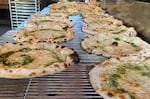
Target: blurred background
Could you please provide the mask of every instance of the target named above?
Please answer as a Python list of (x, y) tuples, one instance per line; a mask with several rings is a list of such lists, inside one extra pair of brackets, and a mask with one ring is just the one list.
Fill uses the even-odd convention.
[[(103, 8), (110, 14), (114, 16), (119, 19), (123, 20), (126, 25), (135, 27), (135, 28), (138, 32), (140, 37), (149, 42), (150, 42), (150, 12), (150, 0), (86, 0), (87, 1), (99, 1), (103, 2), (102, 5)], [(31, 9), (26, 9), (29, 7), (25, 7), (24, 5), (24, 9), (28, 12), (25, 12), (21, 15), (22, 19), (18, 22), (17, 20), (19, 14), (15, 14), (18, 13), (20, 13), (16, 11), (17, 7), (16, 7), (17, 5), (23, 8), (22, 5), (20, 5), (17, 3), (15, 2), (21, 2), (25, 5), (24, 3), (23, 2), (35, 2), (33, 1), (38, 2), (39, 6), (41, 6), (37, 9), (41, 10), (48, 5), (52, 3), (55, 3), (59, 1), (63, 2), (68, 1), (82, 1), (84, 2), (85, 0), (0, 0), (0, 35), (1, 35), (7, 32), (9, 30), (16, 26), (12, 26), (17, 23), (24, 21), (29, 15), (33, 13), (37, 13), (38, 10), (35, 8), (36, 11), (31, 12)], [(21, 13), (22, 13), (20, 8), (18, 8), (20, 12)], [(12, 20), (12, 17), (16, 19), (14, 20), (16, 21)], [(32, 4), (31, 6), (36, 6)], [(9, 1), (11, 2), (9, 5)], [(12, 7), (8, 6), (11, 5)], [(28, 13), (29, 10), (30, 13)]]

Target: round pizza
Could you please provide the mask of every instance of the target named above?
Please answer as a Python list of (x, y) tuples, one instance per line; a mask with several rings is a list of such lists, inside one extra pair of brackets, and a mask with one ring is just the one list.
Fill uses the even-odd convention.
[[(131, 36), (136, 36), (137, 34), (137, 33), (133, 27), (127, 27), (123, 25), (119, 26), (115, 25), (104, 24), (98, 25), (100, 24), (88, 24), (87, 26), (83, 26), (82, 29), (83, 32), (93, 35), (101, 33), (107, 33), (120, 35)], [(118, 24), (117, 22), (116, 24)]]
[(90, 81), (92, 85), (96, 92), (102, 96), (103, 96), (104, 99), (144, 99), (149, 99), (150, 97), (150, 87), (149, 89), (150, 83), (150, 58), (146, 57), (130, 56), (131, 57), (112, 58), (108, 60), (106, 60), (100, 64), (96, 65), (89, 73), (89, 75)]
[(64, 70), (68, 67), (79, 61), (79, 57), (78, 57), (77, 53), (70, 48), (69, 47), (65, 47), (51, 43), (48, 44), (48, 43), (41, 42), (37, 43), (29, 42), (26, 42), (22, 43), (7, 43), (0, 46), (0, 77), (7, 78), (24, 78), (40, 76), (44, 75), (51, 74)]
[(59, 42), (65, 42), (71, 40), (75, 37), (75, 34), (72, 29), (66, 29), (68, 30), (60, 29), (45, 29), (47, 30), (43, 30), (28, 32), (30, 31), (25, 30), (21, 30), (17, 32), (14, 36), (14, 39), (19, 42), (30, 41), (38, 42), (39, 41), (43, 41), (54, 42), (58, 43)]
[(30, 18), (31, 18), (32, 21), (42, 21), (49, 20), (60, 21), (64, 21), (65, 18), (65, 20), (68, 19), (68, 15), (64, 13), (51, 13), (49, 14), (31, 14)]
[(81, 42), (81, 46), (86, 52), (91, 53), (98, 55), (102, 55), (106, 57), (114, 57), (130, 55), (136, 55), (149, 56), (150, 54), (150, 45), (144, 41), (142, 40), (138, 37), (131, 37), (115, 35), (105, 34), (96, 34), (98, 35), (87, 37), (85, 37)]
[(109, 18), (101, 18), (97, 17), (99, 18), (94, 17), (90, 17), (88, 18), (84, 18), (84, 22), (89, 25), (90, 24), (94, 25), (92, 24), (97, 25), (95, 24), (100, 25), (106, 25), (106, 26), (110, 25), (114, 25), (119, 27), (119, 26), (123, 25), (123, 22), (122, 21), (109, 17), (111, 18), (107, 17)]
[(25, 29), (28, 31), (34, 31), (48, 29), (62, 29), (70, 27), (68, 28), (70, 28), (74, 26), (74, 22), (73, 22), (66, 18), (62, 18), (61, 22), (60, 20), (55, 20), (57, 19), (53, 20), (48, 20), (36, 21), (32, 21), (32, 20), (25, 23)]

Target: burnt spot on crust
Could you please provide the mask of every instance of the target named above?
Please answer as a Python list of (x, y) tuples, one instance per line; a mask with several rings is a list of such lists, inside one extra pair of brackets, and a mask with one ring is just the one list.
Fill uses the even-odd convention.
[(114, 95), (112, 93), (108, 92), (107, 94), (109, 97), (113, 97)]
[(114, 46), (118, 46), (118, 42), (112, 42), (113, 47)]
[(67, 68), (69, 66), (65, 63), (64, 62), (64, 67)]
[(78, 63), (80, 61), (79, 56), (77, 53), (74, 53), (69, 56), (73, 59), (73, 61), (74, 63)]
[(9, 70), (9, 72), (14, 72), (11, 70)]
[[(119, 94), (120, 99), (126, 99), (126, 98), (123, 94)], [(130, 98), (133, 99), (135, 98)]]
[(33, 76), (37, 74), (35, 72), (31, 72), (33, 73), (29, 74), (29, 76)]
[(59, 48), (58, 44), (56, 47), (57, 48)]
[(48, 41), (41, 41), (45, 43), (46, 42)]
[(57, 68), (60, 68), (60, 65), (56, 64), (53, 65)]
[(65, 48), (65, 46), (61, 46), (61, 48)]
[(65, 38), (64, 41), (65, 42), (68, 40)]
[(32, 41), (34, 39), (29, 39), (29, 41)]
[(24, 44), (21, 43), (18, 45), (22, 46)]
[(13, 42), (14, 45), (18, 43), (14, 42)]
[(64, 29), (65, 30), (66, 30), (70, 27), (66, 26), (62, 28)]
[(43, 70), (42, 73), (45, 74), (46, 72), (46, 70)]

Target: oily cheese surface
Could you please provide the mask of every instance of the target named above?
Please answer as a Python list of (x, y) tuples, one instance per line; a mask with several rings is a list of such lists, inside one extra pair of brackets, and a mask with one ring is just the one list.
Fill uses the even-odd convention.
[(30, 32), (25, 30), (21, 30), (17, 32), (14, 36), (14, 39), (17, 41), (21, 42), (28, 41), (32, 41), (36, 42), (41, 41), (56, 42), (65, 42), (71, 40), (75, 37), (75, 34), (72, 29), (63, 30), (59, 29), (45, 29), (47, 30), (42, 30)]
[(7, 43), (3, 45), (0, 46), (0, 77), (9, 78), (24, 78), (40, 76), (54, 73), (64, 70), (68, 67), (72, 65), (76, 62), (78, 62), (78, 56), (76, 52), (74, 52), (71, 48), (67, 47), (65, 47), (51, 43), (48, 43), (50, 44), (39, 42), (41, 43), (24, 42), (26, 43)]
[(136, 55), (136, 54), (145, 56), (148, 55), (148, 56), (150, 55), (148, 49), (149, 51), (150, 45), (139, 38), (137, 37), (131, 37), (115, 35), (105, 34), (98, 34), (94, 36), (86, 37), (84, 38), (82, 42), (81, 40), (81, 46), (86, 52), (91, 53), (98, 55), (102, 55), (106, 57), (114, 57), (130, 55)]
[(89, 73), (90, 81), (96, 92), (104, 97), (104, 99), (143, 99), (144, 96), (144, 99), (149, 99), (150, 95), (150, 87), (149, 89), (150, 83), (150, 58), (134, 56), (130, 56), (132, 57), (113, 58), (110, 59), (105, 61), (100, 64), (96, 65)]

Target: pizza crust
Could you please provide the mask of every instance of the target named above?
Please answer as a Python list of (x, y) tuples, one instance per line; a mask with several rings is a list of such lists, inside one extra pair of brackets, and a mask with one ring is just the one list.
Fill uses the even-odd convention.
[[(63, 13), (51, 13), (49, 14), (31, 14), (31, 16), (30, 16), (32, 21), (39, 21), (50, 20), (59, 21), (64, 21), (65, 18), (65, 21), (68, 17), (69, 16)], [(64, 20), (62, 20), (62, 19), (63, 19)]]
[[(124, 81), (119, 80), (118, 82), (119, 88), (126, 88), (119, 91), (121, 92), (116, 91), (116, 89), (112, 87), (110, 87), (108, 83), (108, 79), (109, 75), (119, 72), (116, 72), (117, 66), (118, 68), (120, 64), (125, 63), (131, 63), (131, 64), (135, 62), (136, 63), (140, 65), (146, 64), (144, 65), (149, 67), (146, 68), (150, 68), (148, 64), (149, 64), (150, 60), (149, 58), (136, 56), (131, 56), (129, 57), (113, 58), (106, 60), (100, 64), (95, 65), (95, 66), (89, 73), (89, 75), (90, 81), (94, 89), (99, 95), (103, 96), (104, 99), (131, 99), (135, 98), (136, 99), (140, 99), (144, 97), (146, 99), (148, 99), (150, 96), (149, 91), (150, 93), (150, 90), (148, 88), (150, 79), (147, 77), (142, 76), (142, 78), (139, 74), (139, 72), (135, 72), (138, 74), (134, 74), (135, 71), (133, 70), (128, 72), (128, 73), (130, 72), (133, 74), (127, 77), (129, 78), (123, 78), (123, 80)], [(122, 84), (124, 83), (122, 82), (127, 80), (125, 80), (125, 79), (134, 79), (132, 83), (133, 84), (127, 83)], [(137, 82), (140, 85), (138, 86), (134, 86)], [(146, 70), (142, 69), (140, 73)], [(140, 76), (140, 78), (138, 77), (137, 76), (137, 75)], [(140, 67), (143, 68), (145, 67)], [(122, 73), (121, 76), (122, 78)], [(127, 73), (126, 75), (128, 75)], [(126, 77), (125, 75), (124, 77)], [(129, 77), (131, 76), (131, 78)], [(124, 90), (126, 91), (123, 91)]]
[(90, 53), (98, 55), (102, 55), (106, 57), (116, 57), (132, 55), (136, 55), (149, 57), (150, 53), (149, 50), (150, 52), (150, 45), (144, 41), (137, 37), (131, 37), (115, 35), (105, 34), (98, 34), (94, 36), (85, 37), (81, 42), (81, 48), (87, 52)]
[(122, 35), (127, 36), (131, 36), (129, 37), (133, 36), (136, 36), (137, 34), (137, 33), (133, 27), (120, 26), (110, 25), (105, 24), (107, 25), (103, 24), (102, 25), (94, 24), (89, 24), (91, 25), (84, 26), (82, 27), (82, 31), (86, 33), (94, 35), (102, 33), (110, 33), (110, 35), (113, 34)]
[(74, 26), (74, 22), (70, 21), (67, 19), (62, 19), (61, 21), (57, 20), (51, 20), (37, 21), (32, 21), (32, 20), (25, 23), (25, 29), (28, 31), (34, 31), (48, 29), (59, 29), (70, 28)]
[[(35, 77), (44, 75), (51, 74), (65, 70), (66, 68), (71, 66), (76, 63), (79, 62), (79, 57), (77, 53), (70, 48), (68, 47), (64, 47), (56, 44), (50, 43), (51, 44), (40, 42), (41, 43), (25, 42), (23, 43), (7, 43), (3, 45), (0, 46), (1, 49), (0, 50), (1, 59), (0, 66), (0, 77), (5, 78), (24, 78)], [(20, 64), (9, 66), (5, 65), (2, 61), (3, 57), (2, 55), (6, 53), (10, 52), (13, 51), (16, 53), (20, 53), (18, 54), (21, 55), (27, 54), (33, 58), (35, 59), (31, 62), (31, 63), (23, 65), (24, 64)], [(52, 63), (49, 65), (45, 65), (48, 63), (44, 63), (46, 60), (44, 57), (47, 57), (43, 54), (42, 56), (41, 52), (47, 50), (45, 51), (49, 52), (50, 51), (54, 51), (59, 56), (53, 56), (51, 62), (52, 60)], [(28, 52), (17, 52), (24, 48), (28, 48), (32, 49), (31, 52), (30, 51)], [(54, 61), (53, 57), (55, 58), (60, 57), (63, 61), (53, 62), (53, 59)], [(17, 57), (13, 58), (15, 56), (11, 55), (7, 59), (11, 62), (9, 58), (12, 57), (13, 60), (17, 60), (19, 62), (18, 58)], [(35, 65), (34, 64), (35, 62), (39, 57), (45, 59), (43, 63), (42, 61), (43, 60), (39, 60), (37, 64), (37, 61)], [(41, 50), (40, 52), (36, 51), (36, 49), (45, 49), (45, 50)], [(34, 55), (28, 53), (30, 52), (31, 53), (35, 54), (36, 57), (33, 57)], [(47, 60), (50, 60), (51, 58), (50, 56)], [(36, 64), (38, 66), (35, 66)], [(36, 56), (39, 55), (41, 56)]]
[(24, 29), (19, 31), (13, 36), (14, 40), (15, 40), (19, 42), (29, 41), (36, 42), (41, 41), (52, 42), (57, 43), (69, 41), (73, 39), (74, 39), (75, 35), (75, 34), (72, 29), (63, 30), (55, 29), (57, 30), (53, 29), (55, 30), (51, 29), (43, 30), (31, 32), (29, 32)]

